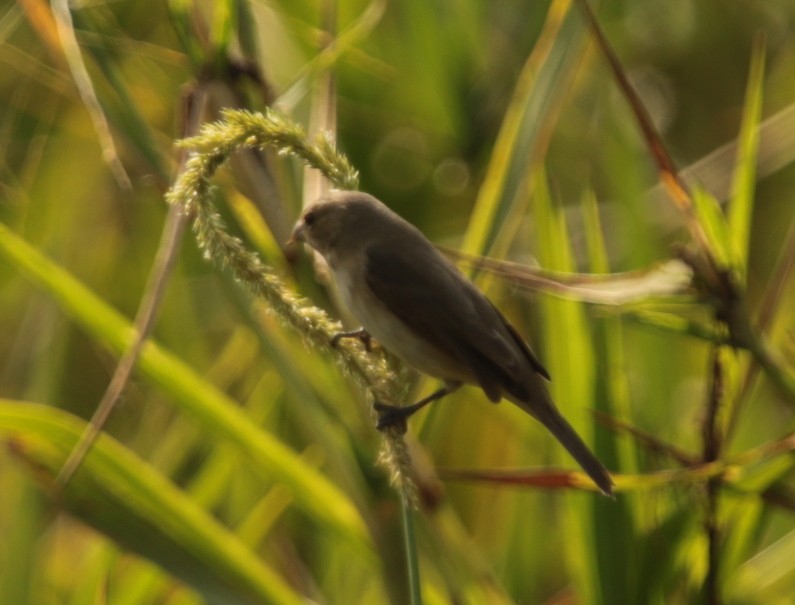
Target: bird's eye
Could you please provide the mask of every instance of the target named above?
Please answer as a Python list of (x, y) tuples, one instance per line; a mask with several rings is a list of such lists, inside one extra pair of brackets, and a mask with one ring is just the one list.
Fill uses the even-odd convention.
[(306, 225), (311, 227), (316, 221), (316, 215), (314, 212), (310, 212), (305, 215), (303, 220), (305, 224)]

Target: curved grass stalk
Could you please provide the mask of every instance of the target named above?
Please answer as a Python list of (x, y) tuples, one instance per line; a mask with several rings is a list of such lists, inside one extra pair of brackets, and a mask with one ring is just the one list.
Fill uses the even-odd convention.
[[(359, 379), (376, 400), (387, 402), (399, 401), (399, 390), (395, 377), (384, 358), (371, 356), (355, 346), (330, 347), (331, 338), (343, 328), (323, 311), (289, 290), (267, 265), (238, 238), (229, 234), (221, 218), (212, 206), (211, 180), (217, 169), (235, 152), (247, 148), (275, 147), (281, 155), (294, 155), (310, 166), (317, 169), (337, 188), (354, 190), (358, 184), (358, 175), (344, 155), (337, 151), (329, 135), (322, 135), (313, 143), (309, 142), (303, 130), (280, 113), (269, 109), (263, 114), (239, 110), (225, 110), (221, 121), (205, 125), (198, 136), (181, 141), (180, 145), (195, 150), (181, 176), (166, 196), (169, 203), (180, 206), (183, 212), (190, 218), (197, 241), (206, 258), (227, 269), (255, 295), (265, 300), (271, 310), (286, 324), (301, 334), (309, 345), (324, 352), (333, 352), (344, 371)], [(386, 430), (382, 460), (386, 463), (400, 492), (408, 502), (414, 502), (414, 486), (409, 476), (410, 459), (405, 441), (397, 430)]]

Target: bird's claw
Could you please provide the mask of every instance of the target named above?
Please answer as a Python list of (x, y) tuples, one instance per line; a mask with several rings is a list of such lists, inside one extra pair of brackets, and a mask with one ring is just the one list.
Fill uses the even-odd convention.
[(335, 349), (337, 345), (342, 338), (356, 338), (362, 342), (367, 352), (372, 352), (371, 335), (363, 328), (348, 332), (340, 332), (334, 335), (330, 342), (330, 346)]
[(397, 430), (400, 434), (405, 434), (407, 430), (407, 415), (403, 407), (382, 403), (377, 401), (372, 405), (378, 416), (376, 423), (376, 430), (383, 431), (393, 428)]

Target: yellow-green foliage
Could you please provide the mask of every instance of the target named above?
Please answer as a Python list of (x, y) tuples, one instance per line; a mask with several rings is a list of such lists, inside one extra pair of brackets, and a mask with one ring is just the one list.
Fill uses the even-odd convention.
[[(791, 2), (599, 2), (596, 16), (620, 63), (616, 74), (576, 1), (385, 0), (66, 3), (23, 0), (0, 7), (0, 575), (0, 604), (389, 603), (785, 604), (795, 593), (792, 409), (795, 402), (793, 251), (795, 247), (795, 95), (795, 5)], [(450, 250), (531, 343), (552, 376), (551, 390), (564, 413), (615, 475), (616, 499), (603, 498), (535, 422), (510, 405), (494, 406), (475, 388), (463, 389), (411, 419), (407, 435), (375, 431), (372, 400), (408, 402), (434, 388), (379, 350), (348, 341), (332, 349), (331, 336), (351, 322), (319, 268), (283, 247), (288, 231), (320, 172), (334, 187), (367, 189)], [(61, 493), (52, 484), (105, 391), (119, 359), (135, 340), (138, 310), (150, 294), (154, 266), (165, 267), (154, 327), (104, 431)], [(618, 83), (622, 76), (638, 94), (640, 109)]]

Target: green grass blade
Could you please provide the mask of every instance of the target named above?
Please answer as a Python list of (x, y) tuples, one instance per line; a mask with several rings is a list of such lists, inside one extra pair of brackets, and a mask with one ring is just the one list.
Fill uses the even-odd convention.
[(213, 50), (220, 64), (223, 64), (228, 56), (230, 44), (232, 40), (234, 24), (237, 20), (237, 2), (234, 0), (222, 0), (213, 3), (214, 6), (210, 25)]
[(792, 555), (795, 545), (795, 531), (791, 531), (744, 564), (733, 577), (727, 579), (727, 593), (732, 597), (730, 602), (743, 603), (789, 603), (795, 590), (795, 559)]
[[(540, 300), (541, 324), (544, 328), (542, 362), (546, 364), (552, 378), (550, 390), (558, 406), (586, 443), (593, 444), (593, 421), (587, 417), (595, 386), (593, 347), (583, 305), (574, 301), (553, 300), (545, 296)], [(568, 498), (565, 502), (564, 530), (567, 546), (566, 553), (571, 575), (577, 587), (577, 599), (584, 603), (601, 603), (602, 586), (596, 562), (595, 528), (591, 502), (581, 499)], [(537, 256), (542, 267), (560, 271), (571, 271), (575, 269), (565, 216), (561, 208), (554, 204), (550, 194), (545, 171), (539, 168), (534, 175), (534, 219), (538, 235)]]
[[(64, 492), (64, 502), (70, 511), (84, 521), (130, 549), (157, 563), (195, 588), (211, 602), (238, 603), (281, 603), (288, 605), (303, 603), (303, 599), (282, 581), (274, 571), (265, 565), (233, 535), (154, 469), (113, 439), (102, 435)], [(0, 431), (8, 439), (13, 451), (47, 487), (84, 430), (82, 423), (72, 416), (48, 406), (18, 401), (0, 400)]]
[(501, 244), (508, 245), (512, 239), (513, 232), (506, 237), (501, 234), (503, 227), (510, 226), (514, 229), (521, 222), (508, 220), (520, 212), (513, 207), (520, 201), (524, 204), (528, 199), (526, 186), (527, 176), (540, 156), (561, 105), (561, 101), (581, 56), (585, 30), (580, 17), (567, 0), (558, 0), (550, 5), (544, 32), (536, 49), (525, 64), (501, 127), (461, 248), (466, 253), (482, 255), (491, 249), (499, 235)]
[(168, 0), (168, 12), (175, 32), (182, 45), (182, 49), (187, 55), (192, 65), (198, 70), (206, 61), (205, 53), (201, 41), (194, 31), (193, 18), (194, 0)]
[(234, 0), (234, 8), (236, 20), (235, 24), (237, 38), (244, 56), (248, 59), (253, 59), (259, 56), (257, 39), (258, 33), (258, 23), (254, 17), (250, 3), (246, 0)]
[[(638, 576), (639, 543), (634, 538), (637, 534), (641, 509), (636, 498), (620, 496), (611, 502), (601, 499), (594, 502), (594, 545), (601, 583), (603, 600), (608, 603), (618, 603), (627, 595), (636, 594), (642, 581)], [(624, 369), (626, 365), (623, 328), (620, 317), (602, 317), (592, 321), (594, 357), (594, 382), (593, 405), (595, 410), (615, 418), (630, 419), (632, 415), (629, 384)], [(619, 472), (637, 472), (637, 452), (633, 440), (616, 439), (616, 433), (598, 424), (594, 432), (594, 452), (609, 470)], [(584, 229), (591, 272), (603, 275), (611, 270), (596, 199), (592, 191), (587, 191), (583, 200)]]
[(737, 148), (737, 154), (732, 184), (731, 198), (729, 202), (727, 219), (733, 244), (744, 272), (747, 266), (756, 176), (757, 153), (759, 140), (759, 123), (761, 115), (765, 56), (764, 37), (760, 37), (754, 46), (747, 86), (741, 126)]
[[(274, 436), (258, 428), (239, 409), (235, 403), (171, 353), (151, 341), (143, 349), (138, 366), (140, 371), (172, 397), (175, 404), (202, 424), (211, 435), (231, 442), (251, 459), (257, 469), (273, 474), (274, 478), (289, 486), (299, 506), (316, 520), (358, 543), (367, 542), (366, 529), (359, 513), (348, 497), (325, 477), (300, 459), (298, 455)], [(93, 337), (117, 353), (123, 351), (134, 337), (131, 323), (61, 268), (53, 263), (6, 227), (0, 223), (0, 254), (30, 280), (50, 294), (67, 313)]]
[(644, 326), (653, 328), (660, 331), (689, 336), (716, 344), (728, 344), (730, 340), (728, 332), (725, 328), (712, 322), (702, 321), (695, 319), (691, 319), (681, 314), (640, 308), (636, 310), (630, 310), (621, 313), (623, 317)]
[(404, 547), (406, 551), (406, 560), (408, 572), (408, 580), (411, 605), (422, 605), (421, 584), (419, 557), (416, 541), (416, 531), (414, 525), (414, 519), (415, 511), (407, 498), (404, 495), (401, 499), (401, 504), (403, 523)]
[(335, 37), (333, 44), (329, 44), (307, 63), (296, 75), (293, 81), (277, 99), (275, 106), (286, 112), (291, 111), (308, 93), (314, 79), (321, 73), (332, 68), (335, 64), (373, 31), (380, 21), (386, 9), (387, 3), (383, 0), (372, 0), (354, 21)]
[(698, 187), (693, 187), (692, 192), (692, 199), (696, 217), (704, 233), (707, 245), (712, 256), (722, 269), (737, 268), (737, 255), (733, 247), (729, 226), (717, 200), (709, 193)]
[[(82, 50), (92, 58), (107, 81), (108, 87), (113, 91), (113, 95), (105, 95), (102, 99), (103, 109), (114, 126), (114, 136), (124, 136), (129, 143), (141, 156), (145, 158), (163, 183), (168, 182), (170, 170), (169, 164), (157, 141), (157, 135), (142, 113), (139, 103), (130, 89), (127, 77), (120, 68), (117, 62), (113, 61), (104, 46), (85, 45)], [(107, 36), (108, 24), (92, 16), (92, 12), (74, 11), (74, 19), (75, 27), (91, 32), (100, 32)]]

